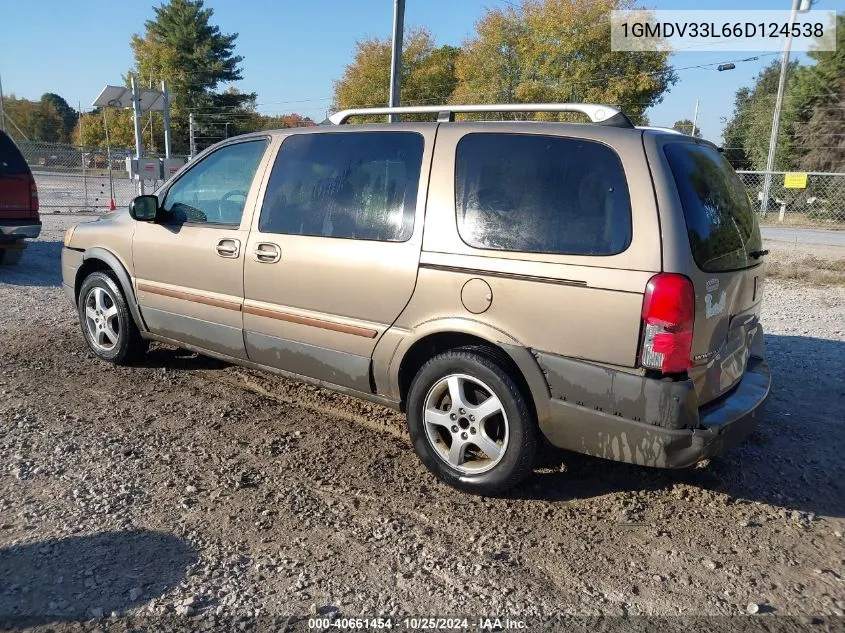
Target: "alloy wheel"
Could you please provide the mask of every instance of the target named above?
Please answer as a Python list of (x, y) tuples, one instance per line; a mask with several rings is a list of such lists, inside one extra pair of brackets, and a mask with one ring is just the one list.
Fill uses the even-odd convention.
[(86, 296), (84, 301), (86, 327), (91, 341), (98, 351), (109, 352), (113, 350), (118, 343), (120, 334), (120, 326), (117, 306), (114, 298), (107, 289), (98, 286), (91, 289)]
[(465, 474), (476, 474), (488, 471), (497, 465), (503, 457), (507, 448), (509, 434), (507, 414), (501, 401), (489, 386), (477, 378), (464, 374), (451, 374), (439, 380), (429, 391), (425, 400), (423, 415), (426, 434), (429, 442), (437, 455), (454, 469)]

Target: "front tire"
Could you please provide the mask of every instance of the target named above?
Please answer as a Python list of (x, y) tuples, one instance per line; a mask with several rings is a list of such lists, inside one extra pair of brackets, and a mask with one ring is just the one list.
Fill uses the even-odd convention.
[(409, 431), (415, 451), (428, 469), (442, 481), (456, 488), (476, 494), (491, 495), (503, 492), (517, 484), (532, 471), (537, 447), (537, 428), (524, 397), (508, 372), (490, 357), (476, 350), (458, 349), (435, 356), (421, 368), (412, 382), (408, 397), (407, 414)]
[(99, 270), (88, 275), (81, 286), (78, 298), (78, 315), (84, 337), (90, 349), (98, 358), (116, 364), (128, 364), (139, 359), (147, 351), (148, 343), (141, 336), (130, 312), (122, 291), (112, 276)]

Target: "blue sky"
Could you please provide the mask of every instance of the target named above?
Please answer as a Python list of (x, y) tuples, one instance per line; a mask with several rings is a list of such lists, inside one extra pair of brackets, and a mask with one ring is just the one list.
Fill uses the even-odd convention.
[[(205, 5), (214, 9), (214, 21), (225, 32), (239, 32), (236, 50), (243, 58), (243, 80), (236, 85), (244, 92), (258, 92), (259, 110), (268, 114), (296, 111), (321, 121), (331, 100), (332, 81), (340, 77), (354, 50), (355, 41), (372, 36), (386, 37), (391, 33), (393, 0), (374, 0), (305, 2), (286, 0), (207, 0)], [(110, 1), (102, 0), (31, 0), (27, 2), (4, 2), (0, 27), (0, 72), (4, 93), (35, 99), (48, 90), (62, 95), (69, 103), (87, 108), (105, 84), (121, 84), (121, 77), (134, 63), (129, 43), (132, 33), (143, 32), (144, 21), (153, 16), (153, 0)], [(692, 119), (696, 100), (700, 99), (699, 120), (704, 136), (719, 142), (723, 118), (730, 114), (736, 89), (749, 84), (760, 69), (776, 57), (769, 55), (752, 62), (738, 63), (735, 70), (721, 73), (711, 69), (679, 70), (679, 81), (649, 115), (653, 125), (668, 125), (681, 118)], [(427, 26), (439, 44), (459, 45), (473, 34), (474, 24), (487, 8), (506, 6), (505, 0), (406, 0), (406, 26)], [(712, 0), (695, 7), (713, 9), (789, 9), (790, 0)], [(675, 54), (671, 63), (677, 68), (750, 57), (753, 53), (719, 53), (688, 52)], [(691, 2), (664, 0), (645, 4), (660, 9), (693, 8)], [(818, 0), (813, 9), (844, 9), (842, 0)]]

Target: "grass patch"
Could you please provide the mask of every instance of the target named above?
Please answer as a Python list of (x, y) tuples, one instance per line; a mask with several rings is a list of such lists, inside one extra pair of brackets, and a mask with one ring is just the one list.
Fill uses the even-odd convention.
[(845, 285), (845, 258), (838, 258), (826, 259), (811, 255), (795, 259), (786, 257), (782, 259), (775, 252), (772, 258), (766, 262), (766, 278), (771, 279), (791, 280), (799, 281), (818, 286), (833, 285)]
[(758, 221), (761, 226), (782, 226), (803, 227), (820, 228), (834, 230), (845, 230), (845, 208), (833, 212), (827, 211), (820, 213), (810, 213), (798, 212), (786, 213), (782, 222), (779, 219), (779, 212), (775, 211), (770, 211), (764, 216), (758, 214)]

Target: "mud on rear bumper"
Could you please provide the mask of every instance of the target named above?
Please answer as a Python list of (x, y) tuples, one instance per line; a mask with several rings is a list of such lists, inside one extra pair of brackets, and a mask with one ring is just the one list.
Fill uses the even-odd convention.
[(763, 358), (749, 357), (746, 373), (734, 388), (716, 401), (699, 408), (691, 381), (665, 382), (633, 375), (562, 357), (541, 353), (536, 356), (546, 375), (551, 393), (550, 416), (539, 424), (552, 445), (612, 460), (653, 467), (681, 468), (722, 453), (745, 438), (761, 419), (771, 383), (769, 367)]

